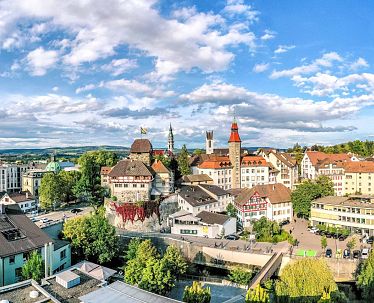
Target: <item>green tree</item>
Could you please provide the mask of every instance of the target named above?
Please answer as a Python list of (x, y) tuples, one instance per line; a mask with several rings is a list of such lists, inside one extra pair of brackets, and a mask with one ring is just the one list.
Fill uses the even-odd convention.
[(275, 287), (275, 292), (278, 299), (279, 297), (279, 302), (286, 302), (315, 303), (319, 301), (325, 292), (330, 293), (337, 291), (337, 286), (334, 281), (333, 276), (328, 266), (324, 260), (320, 259), (311, 259), (305, 258), (296, 261), (285, 266), (280, 276), (279, 281), (276, 282)]
[(60, 171), (59, 175), (61, 182), (62, 189), (63, 201), (66, 202), (75, 201), (77, 198), (74, 191), (74, 187), (80, 179), (82, 174), (78, 171)]
[(193, 153), (193, 155), (199, 155), (204, 154), (204, 151), (200, 149), (195, 149)]
[(204, 288), (201, 284), (200, 282), (197, 282), (195, 280), (191, 286), (186, 286), (184, 291), (183, 298), (183, 302), (192, 303), (210, 303), (211, 299), (211, 292), (209, 287)]
[(253, 275), (252, 271), (249, 271), (242, 268), (238, 266), (237, 266), (232, 269), (231, 269), (229, 274), (228, 276), (229, 280), (235, 283), (243, 285), (247, 285), (249, 284), (251, 280)]
[(139, 247), (142, 242), (143, 241), (139, 238), (134, 238), (132, 239), (131, 239), (128, 245), (127, 250), (125, 257), (126, 261), (129, 261), (136, 258), (137, 252)]
[(64, 224), (63, 233), (65, 239), (70, 241), (73, 249), (75, 249), (78, 254), (81, 253), (89, 260), (97, 261), (100, 263), (109, 262), (116, 255), (118, 248), (118, 241), (115, 229), (108, 221), (105, 217), (104, 211), (100, 210), (99, 212), (82, 217), (69, 220)]
[(307, 180), (302, 183), (293, 191), (291, 195), (291, 199), (295, 213), (303, 217), (309, 217), (311, 205), (312, 201), (318, 198), (334, 194), (333, 185), (332, 181), (326, 176), (320, 176), (315, 180)]
[(326, 236), (322, 236), (321, 239), (321, 246), (323, 250), (325, 250), (327, 246), (327, 240)]
[(353, 250), (355, 248), (356, 244), (356, 238), (352, 238), (352, 239), (348, 241), (346, 245), (349, 250)]
[(270, 302), (270, 299), (269, 292), (259, 284), (253, 289), (249, 289), (246, 295), (245, 303), (266, 303)]
[(265, 217), (262, 217), (258, 220), (253, 222), (253, 231), (255, 231), (257, 240), (262, 241), (260, 242), (268, 241), (272, 241), (274, 236), (280, 235), (282, 231), (279, 225), (276, 221), (269, 220)]
[(44, 260), (43, 262), (42, 257), (37, 251), (33, 251), (27, 260), (22, 267), (22, 275), (23, 279), (27, 280), (28, 279), (32, 279), (38, 282), (40, 282), (43, 277), (44, 273)]
[(150, 258), (146, 263), (146, 265), (142, 272), (142, 276), (138, 286), (143, 289), (160, 295), (165, 295), (171, 291), (175, 284), (175, 278), (167, 267), (165, 263), (161, 260), (154, 258)]
[(61, 177), (57, 174), (51, 172), (44, 174), (42, 179), (39, 190), (39, 195), (41, 207), (44, 209), (53, 209), (61, 204), (64, 198), (64, 186)]
[(180, 153), (179, 154), (177, 159), (178, 163), (178, 169), (181, 175), (187, 175), (191, 174), (191, 169), (189, 165), (189, 154), (187, 150), (186, 145), (183, 145)]
[(180, 250), (180, 249), (173, 245), (169, 245), (171, 246), (168, 246), (164, 255), (163, 256), (162, 261), (165, 268), (169, 270), (172, 275), (178, 279), (179, 279), (181, 275), (185, 274), (187, 270), (187, 263), (185, 259)]
[(236, 217), (237, 215), (237, 210), (233, 204), (233, 203), (230, 202), (227, 206), (226, 208), (226, 212), (228, 216), (232, 217)]
[(362, 291), (363, 298), (367, 301), (365, 302), (371, 302), (372, 298), (374, 298), (374, 255), (371, 251), (369, 255), (369, 256), (364, 263), (362, 267), (358, 276), (357, 283), (359, 287)]

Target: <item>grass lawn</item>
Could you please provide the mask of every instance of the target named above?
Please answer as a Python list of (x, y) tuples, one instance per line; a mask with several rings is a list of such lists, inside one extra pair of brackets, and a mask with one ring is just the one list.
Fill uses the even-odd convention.
[(317, 252), (313, 250), (304, 250), (300, 249), (302, 250), (297, 250), (296, 255), (299, 256), (315, 257), (317, 254)]

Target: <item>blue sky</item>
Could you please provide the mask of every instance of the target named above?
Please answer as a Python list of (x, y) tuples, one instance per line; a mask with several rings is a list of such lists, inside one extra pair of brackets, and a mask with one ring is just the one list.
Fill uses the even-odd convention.
[(226, 146), (231, 122), (235, 113), (244, 146), (271, 146), (283, 148), (298, 142), (305, 145), (338, 143), (356, 139), (373, 140), (374, 65), (374, 22), (371, 17), (374, 11), (373, 1), (255, 1), (233, 0), (224, 1), (88, 0), (63, 1), (53, 0), (5, 0), (0, 3), (0, 148), (46, 147), (84, 145), (130, 145), (134, 137), (139, 137), (139, 126), (149, 128), (148, 136), (156, 147), (166, 146), (168, 125), (172, 122), (178, 147), (185, 143), (191, 148), (203, 146), (205, 130), (214, 130), (216, 146)]

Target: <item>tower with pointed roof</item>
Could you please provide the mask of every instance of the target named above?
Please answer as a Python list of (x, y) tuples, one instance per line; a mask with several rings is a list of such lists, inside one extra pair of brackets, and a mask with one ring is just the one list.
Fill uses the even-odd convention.
[(170, 122), (170, 124), (168, 138), (168, 150), (169, 154), (172, 154), (174, 149), (174, 141), (173, 130), (171, 124)]
[(241, 186), (241, 140), (239, 135), (237, 122), (235, 118), (234, 119), (231, 126), (231, 132), (230, 137), (228, 142), (229, 146), (229, 157), (232, 167), (232, 174), (231, 181), (232, 187), (233, 189), (242, 187)]

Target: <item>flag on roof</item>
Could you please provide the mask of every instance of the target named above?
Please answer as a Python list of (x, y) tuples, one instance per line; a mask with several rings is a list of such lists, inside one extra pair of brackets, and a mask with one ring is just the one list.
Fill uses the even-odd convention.
[(142, 127), (140, 127), (140, 130), (141, 134), (147, 134), (147, 129)]

